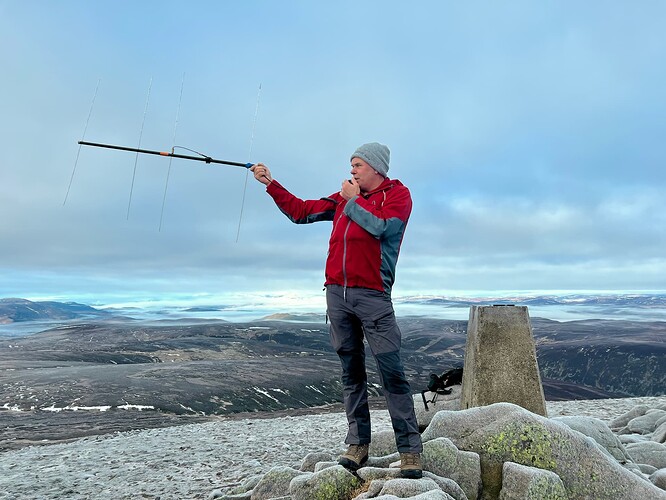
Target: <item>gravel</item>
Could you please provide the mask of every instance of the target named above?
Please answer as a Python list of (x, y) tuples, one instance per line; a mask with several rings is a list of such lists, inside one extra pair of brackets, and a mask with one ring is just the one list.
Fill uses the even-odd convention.
[[(335, 456), (345, 447), (343, 443), (347, 426), (342, 412), (310, 415), (238, 419), (222, 418), (218, 421), (157, 429), (137, 430), (84, 438), (73, 442), (44, 446), (35, 446), (0, 453), (0, 499), (49, 498), (85, 499), (94, 498), (135, 498), (158, 499), (207, 498), (213, 490), (225, 490), (239, 484), (248, 477), (267, 472), (272, 466), (283, 465), (299, 468), (303, 457), (310, 452), (325, 452)], [(641, 403), (653, 407), (666, 404), (666, 396), (659, 397), (557, 402), (547, 402), (549, 416), (572, 415), (594, 416), (608, 422)], [(390, 421), (386, 410), (372, 410), (373, 431), (390, 430)]]

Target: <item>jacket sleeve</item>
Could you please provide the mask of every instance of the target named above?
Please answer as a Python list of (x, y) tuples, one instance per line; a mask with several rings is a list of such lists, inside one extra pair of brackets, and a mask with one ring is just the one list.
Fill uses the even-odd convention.
[(336, 206), (339, 202), (340, 195), (336, 193), (328, 197), (317, 200), (303, 200), (295, 196), (274, 179), (266, 188), (267, 193), (271, 196), (280, 210), (293, 222), (297, 224), (304, 224), (322, 221), (332, 221), (335, 214)]
[(349, 200), (344, 209), (345, 214), (374, 237), (380, 239), (386, 238), (403, 232), (411, 213), (412, 203), (410, 192), (405, 186), (397, 186), (384, 192), (386, 197), (378, 206), (363, 197), (357, 196)]

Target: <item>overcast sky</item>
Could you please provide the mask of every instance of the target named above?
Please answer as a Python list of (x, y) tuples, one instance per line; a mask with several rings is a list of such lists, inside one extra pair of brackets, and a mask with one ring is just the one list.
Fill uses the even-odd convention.
[(245, 169), (173, 159), (159, 231), (169, 159), (144, 155), (137, 159), (133, 153), (83, 147), (75, 167), (80, 139), (116, 144), (163, 151), (178, 144), (220, 159), (268, 163), (275, 178), (301, 198), (318, 198), (336, 192), (349, 171), (349, 156), (362, 142), (379, 141), (391, 147), (390, 176), (401, 180), (412, 192), (414, 206), (398, 265), (395, 295), (517, 290), (666, 290), (666, 34), (666, 3), (659, 1), (366, 2), (362, 1), (73, 1), (0, 0), (0, 297), (48, 297), (95, 302), (247, 293), (280, 293), (320, 295), (330, 222), (298, 227), (287, 220), (251, 176), (247, 181), (240, 236), (236, 242), (246, 176)]

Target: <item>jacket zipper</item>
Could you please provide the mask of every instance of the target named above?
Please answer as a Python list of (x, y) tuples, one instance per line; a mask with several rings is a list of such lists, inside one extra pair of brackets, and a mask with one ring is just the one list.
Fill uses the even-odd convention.
[(346, 303), (347, 278), (346, 267), (347, 240), (347, 233), (351, 224), (352, 220), (350, 218), (345, 229), (343, 237), (343, 260), (342, 264), (343, 276), (343, 298)]
[[(343, 235), (343, 260), (342, 264), (343, 276), (343, 299), (346, 303), (347, 280), (346, 265), (347, 239), (347, 233), (352, 222), (351, 218), (347, 218), (349, 219)], [(392, 188), (394, 184), (390, 184), (390, 185), (384, 188), (374, 191), (363, 196), (366, 200), (373, 194), (382, 191), (383, 193), (384, 199), (382, 203), (386, 200), (386, 190)], [(336, 226), (339, 220), (339, 219), (335, 222)], [(343, 216), (342, 214), (340, 218)]]

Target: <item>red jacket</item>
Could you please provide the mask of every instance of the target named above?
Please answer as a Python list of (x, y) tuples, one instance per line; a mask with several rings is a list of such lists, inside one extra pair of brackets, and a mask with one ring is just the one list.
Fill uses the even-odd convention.
[(401, 243), (412, 207), (410, 191), (399, 181), (386, 178), (377, 189), (345, 201), (338, 192), (318, 200), (300, 200), (274, 180), (265, 188), (282, 212), (295, 223), (300, 224), (322, 221), (333, 221), (325, 272), (326, 278), (325, 285), (334, 284), (346, 287), (362, 287), (390, 293), (395, 279), (395, 270)]

